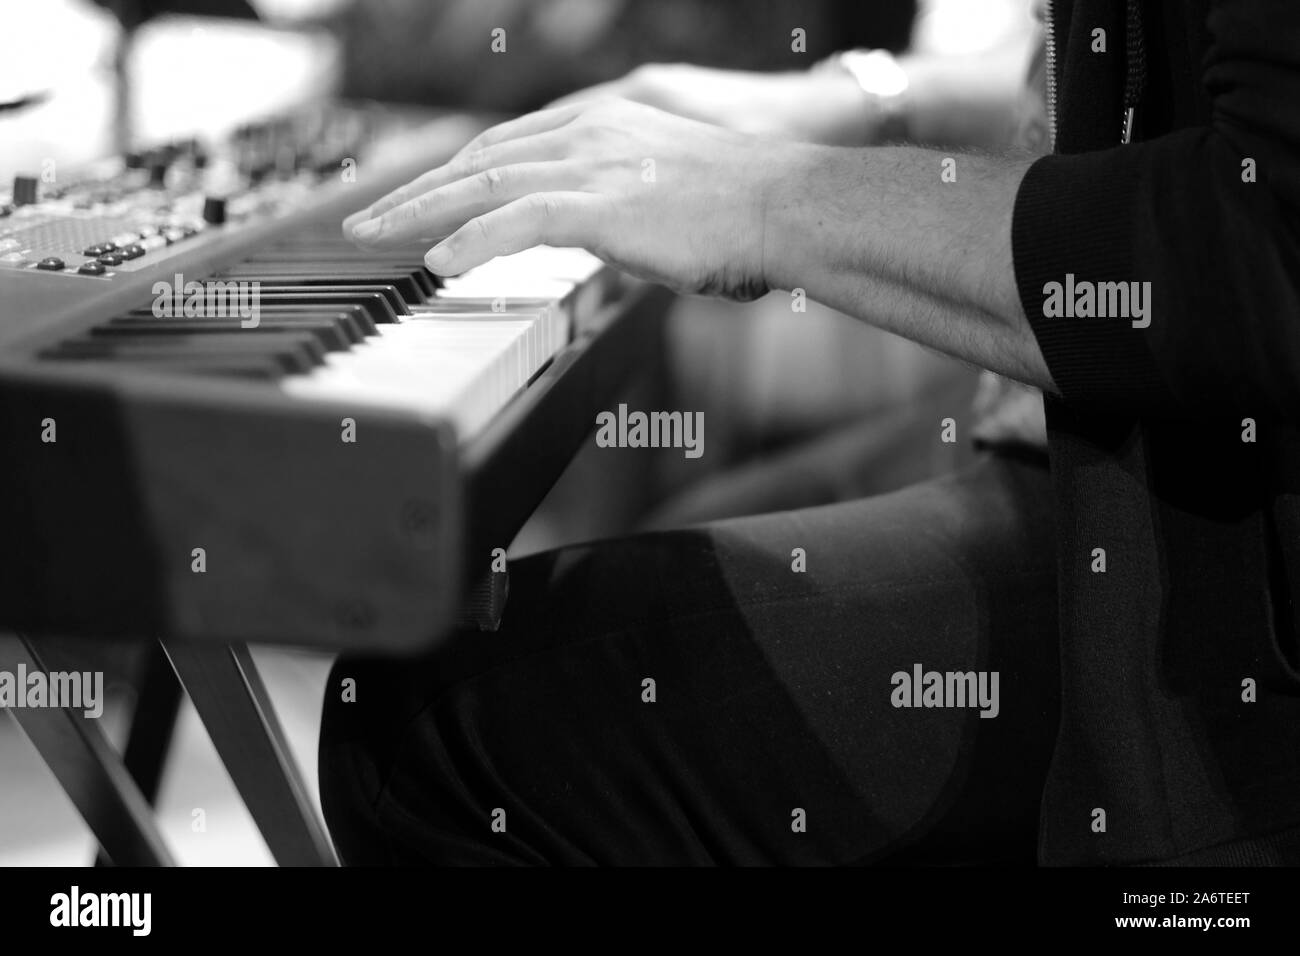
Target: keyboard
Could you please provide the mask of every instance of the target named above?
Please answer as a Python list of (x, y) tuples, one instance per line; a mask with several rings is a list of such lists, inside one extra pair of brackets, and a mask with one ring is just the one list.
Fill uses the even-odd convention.
[[(0, 612), (0, 625), (28, 632), (197, 641), (253, 641), (403, 653), (417, 651), (458, 625), (497, 548), (505, 549), (655, 341), (667, 294), (624, 277), (581, 250), (536, 248), (443, 280), (423, 268), (423, 250), (364, 253), (341, 237), (341, 218), (451, 155), (483, 122), (470, 117), (372, 116), (338, 107), (348, 119), (275, 121), (241, 130), (220, 149), (189, 142), (117, 158), (48, 193), (27, 177), (0, 201), (0, 339)], [(224, 164), (226, 187), (215, 193), (208, 171)], [(353, 161), (357, 177), (338, 176)]]
[(193, 281), (180, 273), (157, 288), (150, 305), (113, 316), (39, 350), (38, 363), (109, 364), (137, 369), (272, 382), (289, 399), (330, 403), (357, 410), (376, 408), (408, 409), (447, 420), (458, 436), (473, 436), (570, 341), (575, 318), (600, 305), (608, 288), (601, 261), (578, 249), (533, 249), (443, 282), (424, 268), (419, 253), (391, 256), (365, 255), (346, 241), (308, 233), (274, 245), (228, 268)]

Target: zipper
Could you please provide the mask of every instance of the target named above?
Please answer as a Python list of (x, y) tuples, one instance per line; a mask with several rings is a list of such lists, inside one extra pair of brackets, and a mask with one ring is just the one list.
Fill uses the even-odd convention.
[(1135, 108), (1140, 105), (1147, 85), (1147, 68), (1142, 9), (1139, 0), (1126, 0), (1125, 43), (1126, 60), (1125, 65), (1125, 81), (1120, 143), (1126, 146), (1132, 142), (1135, 129)]
[(1049, 143), (1051, 150), (1055, 153), (1057, 127), (1056, 104), (1057, 94), (1055, 21), (1053, 7), (1053, 0), (1045, 0), (1044, 6), (1046, 61), (1046, 91)]

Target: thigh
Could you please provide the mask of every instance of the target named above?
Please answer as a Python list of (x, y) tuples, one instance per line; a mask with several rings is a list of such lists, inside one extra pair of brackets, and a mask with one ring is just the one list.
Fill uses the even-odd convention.
[[(867, 500), (636, 536), (541, 554), (511, 565), (511, 598), (500, 632), (458, 635), (419, 661), (340, 660), (330, 680), (321, 739), (322, 798), (331, 828), (348, 862), (537, 863), (841, 863), (895, 861), (1033, 860), (1038, 801), (1054, 735), (1057, 687), (1056, 608), (1050, 490), (1044, 468), (991, 457), (951, 476)], [(998, 672), (996, 717), (900, 693), (899, 674), (911, 675), (920, 672)], [(343, 679), (355, 680), (356, 701), (339, 699)]]
[(812, 437), (764, 454), (760, 459), (735, 464), (681, 488), (654, 508), (640, 523), (643, 530), (669, 529), (687, 524), (776, 511), (815, 507), (887, 493), (937, 476), (969, 463), (975, 455), (966, 444), (936, 445), (932, 424), (944, 417), (940, 409), (969, 404), (969, 395), (955, 395), (953, 386), (920, 400), (892, 402), (856, 420), (825, 430)]

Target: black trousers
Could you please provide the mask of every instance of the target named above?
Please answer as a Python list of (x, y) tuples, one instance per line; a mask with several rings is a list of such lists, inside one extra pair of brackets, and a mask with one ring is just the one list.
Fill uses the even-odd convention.
[[(511, 598), (499, 632), (458, 634), (428, 657), (414, 661), (339, 660), (327, 688), (320, 749), (322, 802), (343, 860), (352, 864), (678, 864), (1035, 863), (1039, 802), (1056, 731), (1058, 696), (1057, 604), (1051, 490), (1045, 465), (992, 455), (953, 475), (869, 499), (645, 534), (545, 553), (511, 564)], [(977, 706), (913, 706), (895, 676), (919, 666), (923, 672), (998, 672), (996, 717), (982, 717)], [(355, 680), (355, 702), (342, 699), (346, 678)]]

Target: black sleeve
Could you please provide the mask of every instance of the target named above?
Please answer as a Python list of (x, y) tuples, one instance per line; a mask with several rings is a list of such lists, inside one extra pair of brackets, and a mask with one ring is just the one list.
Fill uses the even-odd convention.
[[(1207, 24), (1212, 41), (1201, 75), (1214, 109), (1210, 124), (1142, 142), (1095, 152), (1044, 157), (1029, 169), (1016, 198), (1012, 238), (1019, 295), (1048, 365), (1066, 403), (1080, 409), (1180, 417), (1212, 411), (1300, 419), (1300, 2), (1292, 0), (1228, 0), (1213, 6)], [(1069, 272), (1080, 282), (1151, 282), (1150, 326), (1141, 329), (1122, 319), (1045, 317), (1046, 284), (1064, 281)], [(1256, 182), (1243, 182), (1243, 161), (1254, 160)]]

